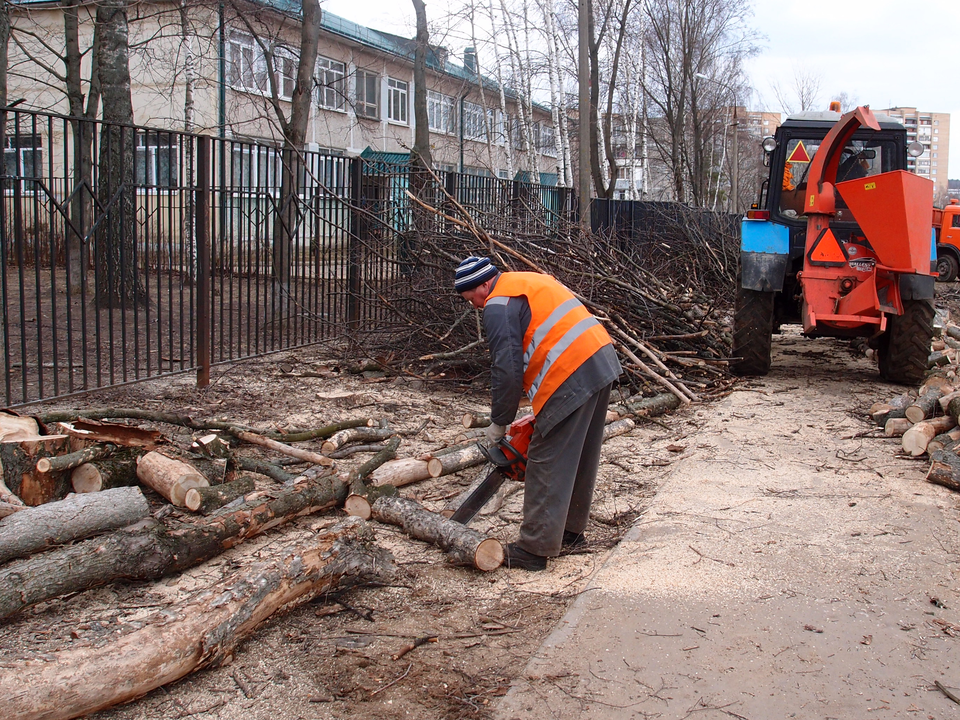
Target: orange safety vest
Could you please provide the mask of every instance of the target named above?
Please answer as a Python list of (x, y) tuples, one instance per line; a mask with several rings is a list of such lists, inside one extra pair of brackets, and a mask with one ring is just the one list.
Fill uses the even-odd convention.
[(504, 303), (511, 297), (525, 297), (530, 307), (531, 319), (523, 339), (524, 389), (533, 406), (537, 414), (554, 392), (587, 360), (601, 348), (613, 343), (601, 324), (571, 292), (551, 276), (529, 272), (508, 272), (500, 275), (485, 304)]

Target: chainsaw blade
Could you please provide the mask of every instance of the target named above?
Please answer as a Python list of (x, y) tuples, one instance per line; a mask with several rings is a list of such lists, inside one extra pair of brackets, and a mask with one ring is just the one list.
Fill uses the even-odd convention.
[(469, 523), (479, 511), (494, 495), (506, 479), (499, 468), (494, 468), (490, 473), (463, 502), (450, 518), (465, 525)]

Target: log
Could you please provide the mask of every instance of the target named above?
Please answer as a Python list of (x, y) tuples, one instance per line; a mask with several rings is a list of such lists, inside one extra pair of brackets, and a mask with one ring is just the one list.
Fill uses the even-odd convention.
[(206, 515), (215, 510), (220, 508), (238, 498), (254, 491), (256, 483), (250, 478), (241, 478), (230, 482), (210, 487), (198, 487), (187, 490), (184, 499), (184, 504), (187, 509)]
[(280, 467), (264, 460), (233, 456), (232, 461), (239, 469), (263, 475), (281, 483), (288, 483), (294, 481), (298, 476), (288, 473)]
[(203, 436), (194, 441), (190, 447), (193, 451), (211, 458), (229, 458), (231, 454), (231, 450), (229, 445), (220, 434), (212, 433)]
[(946, 412), (949, 416), (954, 418), (956, 421), (960, 414), (960, 396), (954, 398), (948, 403)]
[(960, 428), (955, 428), (945, 433), (941, 433), (928, 443), (927, 452), (931, 453), (937, 450), (947, 449), (952, 450), (960, 439)]
[(472, 413), (468, 412), (463, 414), (461, 421), (465, 429), (484, 428), (490, 425), (491, 419), (489, 414), (479, 413)]
[(960, 456), (949, 450), (939, 450), (931, 453), (931, 465), (926, 477), (927, 482), (943, 486), (955, 491), (960, 491)]
[(70, 480), (74, 492), (80, 493), (97, 492), (112, 488), (136, 485), (138, 480), (137, 473), (137, 461), (141, 454), (140, 449), (126, 448), (109, 457), (91, 462), (85, 463), (71, 471)]
[(876, 403), (870, 409), (869, 414), (876, 424), (883, 427), (888, 419), (892, 417), (904, 417), (904, 412), (907, 406), (911, 405), (917, 397), (916, 391), (909, 391), (882, 403)]
[(938, 400), (944, 395), (941, 388), (932, 386), (927, 388), (926, 392), (921, 394), (911, 405), (905, 408), (904, 413), (905, 417), (915, 424), (920, 422), (931, 416), (938, 407)]
[(38, 473), (36, 469), (39, 458), (58, 456), (68, 453), (70, 438), (66, 435), (49, 435), (32, 439), (0, 443), (0, 465), (7, 488), (27, 505), (34, 506), (61, 499), (69, 492), (69, 474), (64, 472)]
[(501, 543), (459, 523), (429, 511), (417, 502), (405, 498), (385, 496), (377, 499), (371, 508), (372, 516), (375, 520), (400, 527), (411, 537), (435, 544), (445, 551), (448, 558), (456, 564), (472, 566), (481, 571), (490, 571), (500, 567), (504, 558), (504, 551)]
[(199, 591), (185, 601), (144, 621), (143, 627), (105, 645), (64, 650), (33, 659), (16, 661), (17, 672), (4, 672), (0, 678), (0, 700), (7, 720), (67, 720), (134, 699), (199, 669), (220, 664), (232, 656), (237, 645), (274, 614), (287, 611), (319, 596), (366, 582), (389, 582), (396, 569), (389, 553), (373, 545), (371, 530), (360, 521), (349, 518), (303, 543), (284, 547), (272, 561), (259, 563), (243, 569), (223, 581)]
[(947, 324), (944, 329), (946, 335), (956, 340), (960, 340), (960, 327), (952, 324)]
[(149, 519), (130, 527), (31, 557), (14, 561), (0, 570), (0, 620), (39, 602), (120, 580), (155, 580), (197, 565), (248, 539), (297, 517), (311, 514), (341, 505), (347, 494), (347, 486), (340, 478), (325, 475), (303, 481), (276, 491), (276, 497), (248, 502), (233, 510), (187, 522), (168, 525)]
[(322, 444), (321, 451), (324, 455), (328, 455), (353, 442), (365, 442), (386, 440), (395, 435), (395, 431), (388, 428), (368, 427), (357, 427), (338, 431)]
[(35, 469), (39, 473), (62, 472), (74, 469), (88, 462), (108, 457), (118, 450), (118, 446), (108, 443), (92, 445), (77, 451), (54, 457), (42, 457), (36, 461)]
[(941, 395), (948, 394), (954, 390), (951, 381), (944, 377), (937, 375), (933, 375), (925, 380), (918, 390), (918, 396), (923, 396), (931, 390), (939, 390)]
[(240, 440), (271, 449), (277, 452), (309, 462), (314, 464), (328, 467), (333, 465), (333, 460), (323, 455), (291, 446), (251, 432), (236, 430), (232, 433)]
[(15, 558), (23, 557), (52, 547), (131, 525), (150, 515), (149, 505), (138, 487), (125, 487), (94, 494), (73, 494), (62, 500), (23, 510), (0, 521), (0, 564)]
[(9, 505), (20, 508), (26, 507), (22, 500), (9, 489), (3, 481), (2, 472), (2, 463), (0, 463), (0, 502)]
[(0, 411), (0, 441), (9, 442), (23, 440), (35, 439), (41, 436), (40, 428), (35, 418), (22, 416), (13, 414), (9, 411)]
[(183, 507), (186, 491), (192, 488), (209, 486), (207, 479), (197, 470), (193, 466), (155, 451), (151, 451), (137, 460), (137, 476), (141, 481), (164, 497), (176, 506)]
[(960, 397), (960, 391), (954, 391), (942, 396), (938, 401), (939, 404), (943, 413), (948, 414), (949, 403), (956, 398)]
[(423, 460), (416, 458), (405, 458), (385, 463), (369, 474), (370, 485), (391, 485), (395, 487), (401, 487), (416, 482), (431, 478), (439, 477), (443, 471), (440, 459), (434, 458)]
[(636, 427), (635, 421), (629, 418), (625, 418), (606, 424), (604, 428), (603, 441), (605, 442), (609, 439), (628, 433)]
[(927, 364), (928, 369), (945, 366), (951, 363), (950, 355), (944, 351), (940, 351), (929, 354)]
[(902, 449), (911, 456), (916, 457), (925, 453), (929, 442), (939, 434), (948, 430), (956, 425), (955, 419), (949, 416), (942, 416), (915, 424), (904, 433), (901, 439)]
[(632, 397), (617, 405), (611, 405), (610, 409), (624, 416), (630, 415), (638, 417), (653, 417), (664, 414), (678, 408), (682, 401), (673, 393), (662, 393), (651, 397)]
[(914, 424), (904, 417), (895, 418), (891, 416), (886, 422), (884, 426), (884, 434), (888, 437), (901, 437)]

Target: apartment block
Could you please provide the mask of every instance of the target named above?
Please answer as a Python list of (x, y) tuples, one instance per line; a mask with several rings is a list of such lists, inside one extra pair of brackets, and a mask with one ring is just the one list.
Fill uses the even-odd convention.
[(908, 169), (933, 181), (935, 185), (935, 198), (940, 201), (947, 195), (948, 181), (950, 127), (950, 114), (920, 110), (915, 107), (895, 107), (873, 111), (888, 115), (902, 122), (906, 126), (908, 142), (917, 141), (923, 145), (924, 153), (916, 158), (908, 157)]

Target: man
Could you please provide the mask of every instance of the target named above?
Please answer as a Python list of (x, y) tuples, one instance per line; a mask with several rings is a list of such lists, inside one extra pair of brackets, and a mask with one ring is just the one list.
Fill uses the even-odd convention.
[(493, 443), (501, 439), (515, 417), (523, 392), (530, 398), (536, 419), (526, 467), (523, 515), (518, 541), (505, 547), (505, 565), (535, 571), (545, 569), (547, 558), (557, 556), (562, 548), (583, 544), (599, 463), (605, 419), (611, 387), (622, 371), (610, 338), (601, 324), (569, 290), (549, 275), (527, 272), (500, 273), (488, 258), (471, 256), (462, 261), (456, 271), (455, 289), (476, 308), (481, 308), (492, 360), (491, 382), (492, 390), (491, 421), (486, 440)]

